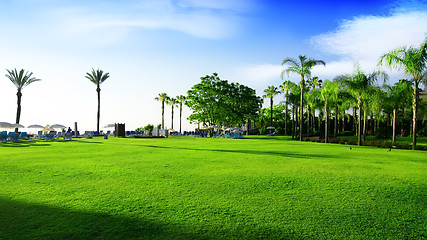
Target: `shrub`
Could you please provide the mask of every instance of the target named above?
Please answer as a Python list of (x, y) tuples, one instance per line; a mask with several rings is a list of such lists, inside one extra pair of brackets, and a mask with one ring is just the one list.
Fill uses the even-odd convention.
[(390, 139), (392, 136), (392, 129), (389, 127), (381, 127), (380, 129), (379, 127), (376, 133), (376, 139), (382, 139), (380, 140)]
[(337, 133), (337, 136), (353, 136), (354, 135), (352, 131), (345, 131)]
[(412, 146), (407, 143), (403, 143), (401, 144), (396, 144), (396, 148), (401, 149), (412, 149)]
[(415, 150), (427, 150), (427, 145), (422, 146), (424, 145), (416, 145), (415, 148)]
[(321, 131), (314, 131), (312, 135), (315, 136), (324, 136), (324, 133)]

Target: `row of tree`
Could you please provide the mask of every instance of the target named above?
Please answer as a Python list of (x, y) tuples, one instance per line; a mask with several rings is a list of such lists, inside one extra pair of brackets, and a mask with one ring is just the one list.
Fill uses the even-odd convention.
[(160, 101), (162, 105), (162, 119), (161, 128), (165, 130), (164, 119), (164, 114), (165, 104), (170, 105), (171, 107), (171, 129), (175, 128), (174, 127), (173, 125), (174, 121), (173, 122), (174, 116), (174, 107), (175, 107), (179, 106), (180, 112), (180, 120), (179, 133), (182, 133), (182, 110), (183, 104), (186, 100), (186, 96), (180, 95), (174, 98), (173, 97), (169, 97), (166, 93), (160, 93), (156, 98), (155, 96), (155, 100)]
[[(322, 103), (325, 117), (325, 141), (328, 141), (329, 125), (328, 121), (330, 112), (330, 106), (334, 106), (334, 111), (337, 116), (340, 110), (345, 113), (352, 106), (353, 110), (358, 109), (358, 124), (357, 128), (358, 144), (361, 145), (361, 137), (366, 135), (366, 127), (367, 117), (370, 111), (377, 116), (392, 111), (393, 113), (393, 142), (396, 138), (396, 121), (398, 108), (405, 112), (404, 99), (408, 99), (408, 88), (412, 86), (412, 123), (413, 149), (416, 145), (417, 121), (419, 94), (419, 85), (423, 80), (426, 84), (427, 78), (427, 38), (419, 48), (411, 47), (403, 47), (387, 53), (381, 56), (378, 64), (390, 67), (392, 69), (403, 70), (405, 74), (412, 78), (409, 80), (401, 80), (393, 86), (384, 86), (384, 91), (379, 87), (375, 85), (378, 80), (387, 80), (388, 76), (383, 72), (378, 70), (366, 75), (357, 63), (353, 74), (342, 75), (337, 77), (332, 81), (326, 80), (320, 89), (316, 91), (316, 87), (320, 85), (321, 81), (317, 77), (311, 78), (311, 69), (316, 65), (325, 65), (325, 61), (312, 59), (300, 55), (298, 59), (286, 58), (281, 65), (290, 65), (282, 71), (282, 80), (285, 74), (295, 73), (301, 76), (300, 86), (298, 86), (290, 81), (286, 81), (280, 86), (281, 90), (280, 92), (277, 87), (271, 86), (264, 90), (264, 98), (270, 98), (270, 126), (273, 122), (273, 97), (281, 92), (285, 92), (286, 103), (285, 112), (285, 120), (287, 122), (288, 103), (292, 103), (295, 109), (297, 104), (299, 104), (299, 139), (302, 140), (303, 136), (303, 127), (305, 113), (307, 113), (307, 122), (310, 127), (311, 118), (310, 114), (314, 113), (319, 107), (312, 107), (317, 104)], [(387, 103), (389, 106), (378, 104), (387, 98), (391, 99)], [(362, 111), (364, 127), (362, 132)], [(310, 134), (310, 128), (309, 126), (306, 133)], [(293, 109), (293, 116), (298, 115)], [(299, 95), (299, 101), (295, 98)], [(285, 132), (287, 125), (285, 121)], [(354, 111), (353, 116), (357, 117)], [(305, 86), (308, 82), (308, 88)]]

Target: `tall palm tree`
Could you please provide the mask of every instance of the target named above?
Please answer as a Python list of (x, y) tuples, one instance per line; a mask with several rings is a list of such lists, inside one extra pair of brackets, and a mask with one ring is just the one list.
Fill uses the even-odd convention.
[(105, 73), (101, 70), (97, 69), (96, 72), (92, 67), (92, 71), (90, 73), (86, 73), (86, 78), (88, 79), (98, 87), (96, 88), (97, 94), (98, 103), (97, 114), (97, 132), (99, 135), (99, 131), (100, 113), (100, 94), (101, 88), (100, 90), (100, 85), (104, 82), (110, 77), (109, 74), (110, 73)]
[(156, 98), (155, 96), (155, 100), (160, 101), (162, 105), (162, 121), (161, 128), (164, 129), (164, 108), (165, 100), (166, 102), (168, 98), (169, 100), (169, 96), (165, 93), (160, 93)]
[[(28, 71), (26, 72), (22, 69), (18, 72), (15, 67), (15, 69), (13, 70), (7, 70), (8, 74), (4, 75), (16, 86), (17, 90), (17, 109), (16, 118), (16, 122), (18, 125), (20, 121), (21, 111), (21, 106), (22, 90), (27, 86), (32, 83), (40, 80), (33, 77), (32, 76), (32, 72), (29, 73)], [(18, 128), (15, 128), (15, 132), (18, 132)]]
[(388, 78), (387, 74), (381, 71), (375, 71), (367, 76), (360, 68), (360, 66), (357, 62), (354, 66), (354, 73), (350, 76), (342, 76), (344, 82), (349, 88), (358, 100), (358, 131), (357, 129), (358, 135), (358, 145), (361, 145), (361, 116), (363, 104), (363, 96), (374, 83), (380, 78), (384, 79), (384, 82)]
[(265, 95), (263, 95), (263, 98), (270, 98), (270, 126), (273, 126), (273, 100), (274, 96), (280, 93), (280, 91), (278, 91), (277, 87), (273, 86), (269, 86), (268, 88), (264, 90)]
[(419, 98), (418, 86), (422, 81), (426, 81), (427, 75), (427, 37), (419, 48), (409, 47), (404, 47), (398, 48), (387, 53), (380, 57), (379, 64), (388, 66), (392, 69), (396, 69), (403, 70), (407, 75), (411, 76), (414, 84), (413, 97), (413, 119), (412, 123), (413, 133), (413, 142), (412, 149), (415, 149), (416, 145), (417, 119), (418, 98)]
[(297, 74), (301, 76), (300, 89), (301, 87), (300, 104), (300, 133), (299, 140), (302, 141), (302, 133), (303, 115), (304, 95), (305, 83), (305, 79), (310, 77), (311, 73), (311, 69), (315, 66), (321, 64), (325, 66), (326, 66), (326, 64), (323, 60), (319, 60), (308, 58), (304, 55), (300, 55), (298, 60), (293, 58), (285, 58), (282, 63), (282, 65), (289, 64), (290, 66), (282, 71), (282, 78), (285, 73), (289, 74), (290, 73), (292, 72)]
[(325, 112), (325, 143), (328, 143), (329, 133), (329, 107), (331, 103), (336, 104), (340, 88), (339, 83), (338, 81), (334, 81), (332, 82), (326, 79), (322, 87), (321, 94), (322, 97), (325, 102), (324, 108)]
[(174, 113), (174, 107), (180, 102), (175, 98), (168, 98), (166, 101), (167, 104), (171, 106), (171, 129), (174, 129), (173, 123)]
[[(307, 81), (308, 89), (308, 94), (312, 93), (318, 85), (320, 87), (323, 81), (316, 76), (315, 77), (309, 78)], [(311, 111), (311, 106), (314, 104), (307, 104), (307, 133), (310, 134), (311, 132), (311, 115), (310, 117)], [(310, 90), (311, 87), (311, 92)], [(315, 95), (317, 94), (312, 94)], [(311, 103), (313, 103), (312, 101)]]
[(176, 97), (176, 98), (179, 103), (180, 111), (180, 123), (179, 132), (181, 135), (182, 131), (181, 133), (182, 127), (181, 129), (182, 123), (181, 125), (182, 113), (182, 108), (183, 104), (186, 100), (186, 97), (182, 95), (180, 95)]
[(289, 96), (289, 92), (294, 84), (294, 83), (289, 80), (285, 80), (281, 86), (280, 84), (281, 92), (285, 92), (285, 135), (286, 135), (288, 131), (287, 130), (287, 126), (288, 112)]

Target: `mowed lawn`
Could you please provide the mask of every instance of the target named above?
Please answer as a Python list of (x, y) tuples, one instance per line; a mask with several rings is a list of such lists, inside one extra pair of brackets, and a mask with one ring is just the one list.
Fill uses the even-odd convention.
[(212, 139), (188, 137), (173, 137), (166, 139), (138, 139), (111, 138), (77, 139), (70, 142), (38, 142), (0, 145), (0, 239), (388, 239), (422, 239), (427, 237), (427, 152), (378, 148), (316, 143), (291, 141), (283, 137), (254, 137), (242, 139)]

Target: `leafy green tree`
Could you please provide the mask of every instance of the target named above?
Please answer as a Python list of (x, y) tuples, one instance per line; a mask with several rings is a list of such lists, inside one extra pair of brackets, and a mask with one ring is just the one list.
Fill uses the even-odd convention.
[[(26, 73), (23, 68), (19, 72), (15, 69), (13, 70), (7, 70), (8, 74), (4, 75), (16, 86), (17, 90), (17, 109), (16, 118), (16, 122), (18, 125), (20, 121), (21, 111), (21, 106), (22, 90), (27, 86), (32, 83), (40, 80), (33, 77), (32, 76), (32, 72), (29, 73), (28, 70)], [(15, 132), (18, 132), (18, 128), (15, 128)]]
[(273, 86), (269, 86), (268, 88), (264, 90), (264, 93), (263, 98), (270, 98), (270, 109), (271, 113), (270, 116), (270, 126), (273, 126), (273, 100), (276, 95), (280, 93), (280, 91), (276, 88), (278, 87)]
[(153, 131), (154, 127), (155, 126), (151, 124), (147, 124), (144, 128), (144, 130), (148, 130), (150, 133)]
[(193, 112), (188, 119), (192, 122), (204, 123), (204, 125), (229, 126), (240, 126), (246, 123), (247, 119), (256, 118), (258, 112), (261, 107), (262, 99), (256, 96), (255, 90), (243, 85), (236, 83), (230, 83), (226, 80), (221, 80), (216, 72), (211, 75), (206, 75), (205, 77), (201, 77), (201, 82), (193, 86), (187, 93), (188, 95), (185, 103)]
[(310, 77), (311, 73), (311, 69), (315, 66), (321, 64), (325, 66), (327, 65), (323, 60), (319, 60), (308, 58), (304, 55), (300, 55), (298, 60), (293, 58), (285, 58), (282, 63), (282, 65), (289, 64), (290, 66), (282, 71), (282, 78), (285, 73), (289, 74), (290, 73), (295, 73), (301, 76), (300, 86), (301, 90), (300, 101), (300, 117), (299, 121), (300, 129), (300, 133), (299, 140), (302, 141), (302, 129), (303, 119), (304, 99), (305, 79)]
[(168, 98), (166, 101), (167, 104), (171, 106), (171, 129), (174, 129), (173, 123), (174, 113), (174, 107), (180, 102), (175, 98)]
[(420, 48), (410, 47), (404, 47), (398, 48), (387, 53), (380, 57), (379, 64), (388, 66), (393, 69), (403, 70), (407, 75), (412, 77), (411, 81), (412, 80), (414, 84), (413, 95), (413, 118), (412, 122), (413, 134), (413, 143), (412, 148), (415, 149), (417, 140), (416, 134), (417, 130), (417, 114), (419, 93), (418, 88), (419, 84), (427, 79), (427, 37), (426, 40), (421, 44)]
[(360, 66), (357, 62), (354, 67), (354, 74), (350, 75), (343, 76), (343, 79), (347, 87), (352, 90), (352, 92), (358, 100), (358, 117), (359, 115), (358, 124), (358, 145), (361, 145), (361, 115), (363, 107), (363, 95), (367, 92), (370, 87), (374, 85), (378, 79), (382, 78), (384, 81), (388, 78), (387, 74), (381, 71), (375, 71), (367, 75), (360, 69)]
[(156, 101), (160, 101), (162, 105), (161, 107), (162, 109), (162, 118), (161, 129), (164, 129), (164, 107), (165, 103), (169, 97), (166, 93), (161, 93), (156, 97), (155, 98)]
[(186, 97), (182, 95), (180, 95), (176, 97), (177, 101), (179, 102), (180, 114), (180, 122), (179, 133), (182, 134), (182, 121), (181, 123), (182, 117), (182, 107), (184, 102), (185, 104), (186, 98)]
[(101, 70), (97, 69), (96, 72), (92, 67), (92, 71), (90, 73), (86, 73), (86, 78), (88, 79), (98, 87), (96, 88), (97, 94), (98, 105), (97, 110), (97, 132), (99, 135), (99, 131), (100, 113), (100, 94), (101, 88), (100, 90), (100, 85), (104, 82), (110, 77), (109, 74), (110, 73), (105, 73)]

